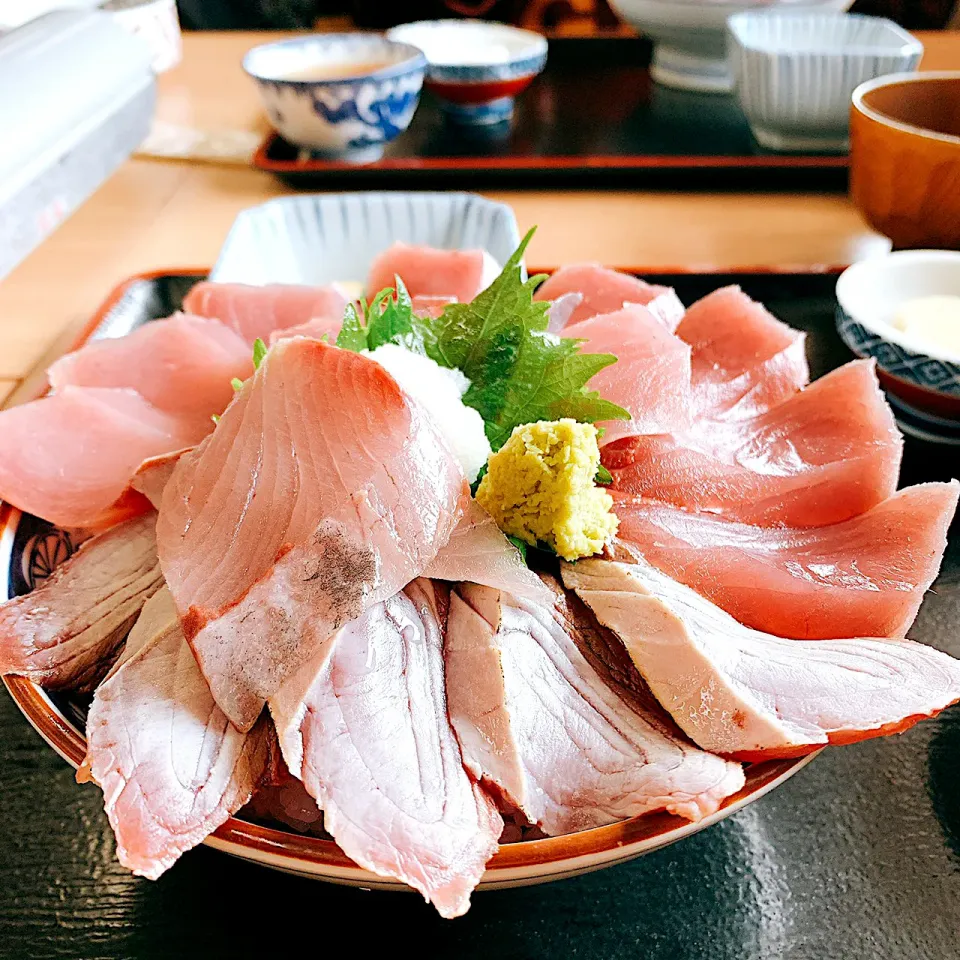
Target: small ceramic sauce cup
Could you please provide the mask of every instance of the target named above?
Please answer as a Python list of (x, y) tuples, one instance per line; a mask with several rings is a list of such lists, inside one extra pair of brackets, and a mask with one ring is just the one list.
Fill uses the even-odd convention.
[(378, 160), (387, 144), (407, 128), (418, 104), (427, 62), (420, 49), (373, 34), (349, 33), (304, 36), (255, 47), (244, 56), (243, 69), (255, 80), (268, 116), (285, 140), (320, 155), (360, 163)]

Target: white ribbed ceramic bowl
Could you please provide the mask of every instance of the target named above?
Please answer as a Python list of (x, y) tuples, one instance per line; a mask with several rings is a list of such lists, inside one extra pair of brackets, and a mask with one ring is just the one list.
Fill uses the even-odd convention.
[(774, 11), (740, 13), (728, 20), (729, 56), (737, 97), (758, 142), (769, 149), (785, 151), (843, 151), (849, 149), (849, 118), (852, 93), (860, 83), (881, 75), (916, 70), (923, 52), (923, 44), (890, 20), (854, 14)]
[(732, 15), (741, 12), (784, 5), (794, 8), (825, 10), (846, 10), (854, 0), (610, 0), (611, 5), (620, 16), (655, 42), (650, 74), (658, 83), (675, 88), (703, 92), (727, 93), (733, 89), (733, 81), (726, 59), (726, 21)]
[(240, 212), (229, 233), (209, 279), (220, 282), (319, 284), (364, 280), (374, 257), (395, 242), (449, 249), (486, 249), (500, 265), (506, 262), (521, 242), (516, 220), (511, 207), (474, 194), (446, 192), (356, 192), (290, 196), (276, 199)]

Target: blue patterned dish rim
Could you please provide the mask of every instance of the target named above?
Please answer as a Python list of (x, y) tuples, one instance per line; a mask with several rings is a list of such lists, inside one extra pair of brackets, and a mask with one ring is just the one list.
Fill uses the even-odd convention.
[(848, 314), (842, 307), (838, 306), (836, 312), (836, 324), (839, 335), (852, 352), (861, 357), (873, 358), (884, 372), (891, 376), (929, 390), (960, 397), (960, 364), (935, 358), (923, 353), (914, 352), (868, 328)]
[(838, 329), (841, 313), (850, 321), (844, 325), (853, 333), (850, 322), (862, 328), (865, 334), (859, 339), (864, 343), (875, 340), (895, 345), (904, 356), (923, 357), (960, 369), (960, 354), (947, 349), (939, 349), (934, 345), (895, 327), (888, 321), (897, 306), (915, 298), (936, 295), (960, 296), (960, 251), (932, 250), (902, 250), (862, 260), (845, 269), (837, 280), (836, 295), (839, 306)]
[(538, 33), (498, 22), (453, 20), (431, 20), (403, 24), (388, 31), (386, 35), (389, 39), (417, 46), (417, 35), (443, 31), (489, 36), (491, 43), (495, 43), (497, 37), (516, 39), (518, 50), (506, 60), (495, 62), (473, 62), (466, 58), (460, 63), (440, 63), (431, 61), (429, 51), (424, 51), (428, 62), (427, 79), (444, 83), (485, 83), (514, 80), (535, 75), (542, 71), (546, 63), (548, 51), (548, 40)]
[[(259, 45), (248, 51), (243, 58), (242, 67), (247, 74), (259, 82), (305, 87), (348, 84), (366, 81), (374, 82), (391, 79), (428, 68), (427, 58), (420, 49), (411, 44), (375, 34), (353, 33), (337, 33), (333, 34), (314, 34)], [(347, 76), (318, 79), (297, 79), (256, 70), (254, 66), (255, 61), (270, 52), (284, 52), (314, 46), (319, 50), (336, 46), (338, 44), (355, 48), (358, 56), (365, 52), (369, 55), (374, 51), (392, 50), (397, 56), (396, 61), (377, 70), (358, 73)]]

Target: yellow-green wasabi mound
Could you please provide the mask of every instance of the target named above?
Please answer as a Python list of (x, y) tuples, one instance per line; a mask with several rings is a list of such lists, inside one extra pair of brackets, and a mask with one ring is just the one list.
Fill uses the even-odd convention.
[(568, 561), (598, 553), (616, 533), (619, 521), (612, 511), (613, 501), (609, 494), (594, 483), (600, 460), (596, 427), (565, 418), (557, 421), (541, 421), (516, 427), (503, 447), (489, 458), (487, 473), (477, 489), (476, 499), (496, 521), (504, 532), (531, 545), (545, 543)]

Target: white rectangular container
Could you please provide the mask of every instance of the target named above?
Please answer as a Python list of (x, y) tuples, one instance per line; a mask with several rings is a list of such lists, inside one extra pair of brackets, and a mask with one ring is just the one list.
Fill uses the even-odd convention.
[(737, 97), (758, 142), (769, 149), (785, 151), (845, 151), (849, 145), (849, 116), (853, 90), (862, 82), (884, 74), (915, 70), (923, 53), (923, 44), (890, 20), (854, 14), (828, 14), (797, 10), (741, 13), (728, 19), (728, 51)]
[(394, 192), (359, 192), (283, 197), (243, 211), (234, 222), (209, 279), (216, 281), (255, 284), (278, 283), (322, 284), (340, 281), (363, 281), (375, 256), (396, 242), (448, 249), (485, 248), (501, 266), (517, 248), (520, 238), (515, 216), (509, 206), (468, 193)]
[(4, 276), (88, 197), (128, 157), (148, 132), (157, 94), (147, 46), (114, 23), (107, 14), (94, 11), (56, 10), (0, 38), (0, 126), (5, 132), (0, 148), (0, 277)]

